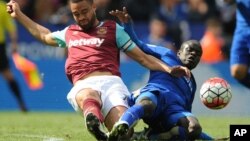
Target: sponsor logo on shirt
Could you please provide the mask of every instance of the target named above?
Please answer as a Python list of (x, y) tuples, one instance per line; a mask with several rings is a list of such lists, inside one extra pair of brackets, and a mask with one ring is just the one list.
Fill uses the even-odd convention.
[(88, 38), (90, 39), (85, 39), (71, 40), (70, 38), (69, 43), (69, 47), (76, 46), (89, 46), (96, 45), (96, 47), (100, 47), (102, 43), (103, 43), (105, 39), (95, 38)]

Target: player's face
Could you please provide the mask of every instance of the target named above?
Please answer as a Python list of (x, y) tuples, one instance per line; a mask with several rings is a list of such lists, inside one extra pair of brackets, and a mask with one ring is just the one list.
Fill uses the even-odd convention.
[(191, 70), (195, 68), (198, 64), (200, 60), (202, 54), (202, 50), (200, 44), (195, 44), (197, 43), (188, 42), (190, 43), (184, 43), (180, 50), (179, 49), (178, 55), (180, 59), (184, 66), (185, 66)]
[(96, 18), (95, 11), (96, 10), (95, 5), (88, 2), (87, 0), (83, 0), (76, 3), (70, 3), (70, 8), (74, 18), (77, 24), (81, 27), (83, 31), (87, 31), (88, 30), (95, 25)]

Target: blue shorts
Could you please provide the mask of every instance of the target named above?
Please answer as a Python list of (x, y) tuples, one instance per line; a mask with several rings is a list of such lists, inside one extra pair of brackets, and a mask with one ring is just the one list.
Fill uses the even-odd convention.
[(156, 108), (154, 112), (152, 117), (150, 118), (154, 118), (159, 116), (159, 114), (163, 112), (166, 106), (165, 99), (163, 96), (164, 95), (161, 95), (159, 91), (154, 90), (152, 91), (144, 91), (140, 93), (141, 94), (136, 97), (130, 97), (129, 100), (129, 106), (131, 106), (135, 104), (136, 103), (137, 103), (142, 99), (146, 98), (151, 100), (156, 106)]
[[(179, 119), (184, 117), (193, 116), (194, 116), (188, 109), (185, 105), (185, 100), (176, 93), (168, 91), (159, 91), (153, 90), (155, 91), (151, 91), (147, 90), (149, 91), (143, 91), (138, 97), (130, 99), (131, 100), (135, 103), (139, 101), (141, 99), (146, 97), (152, 100), (154, 104), (158, 105), (157, 106), (152, 117), (145, 119), (145, 118), (142, 120), (152, 128), (154, 133), (158, 133), (160, 132), (167, 131), (176, 125)], [(134, 104), (130, 105), (131, 106)]]
[(230, 58), (230, 64), (231, 66), (235, 64), (242, 64), (249, 65), (250, 63), (250, 29), (246, 28), (236, 28), (234, 35), (231, 49)]

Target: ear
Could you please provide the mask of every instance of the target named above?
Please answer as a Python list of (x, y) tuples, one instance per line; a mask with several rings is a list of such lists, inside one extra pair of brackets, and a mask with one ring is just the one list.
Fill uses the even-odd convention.
[(93, 2), (92, 7), (94, 10), (95, 12), (97, 8), (97, 7), (96, 3), (94, 3)]

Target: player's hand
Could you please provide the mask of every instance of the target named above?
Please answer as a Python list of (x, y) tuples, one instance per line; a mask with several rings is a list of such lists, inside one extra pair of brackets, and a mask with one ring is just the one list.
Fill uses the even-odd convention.
[(131, 19), (131, 18), (127, 11), (126, 7), (123, 7), (123, 11), (117, 10), (113, 11), (115, 10), (110, 11), (109, 13), (113, 16), (117, 17), (120, 21), (120, 22), (124, 23), (128, 23)]
[(178, 77), (187, 76), (189, 79), (191, 77), (191, 73), (189, 69), (187, 67), (181, 66), (176, 66), (172, 67), (169, 73), (173, 76)]
[(19, 13), (21, 12), (20, 9), (19, 4), (13, 0), (10, 0), (8, 4), (7, 2), (7, 12), (12, 16), (10, 17), (16, 18)]

